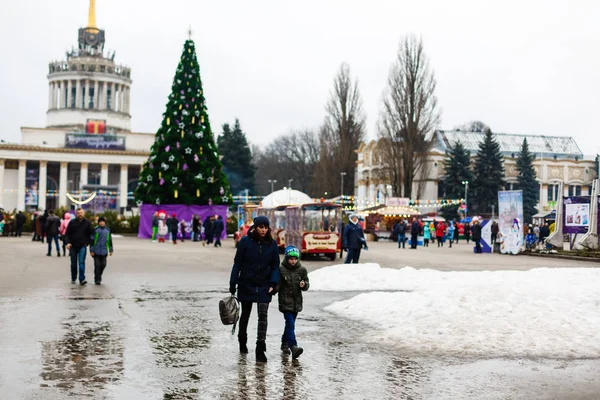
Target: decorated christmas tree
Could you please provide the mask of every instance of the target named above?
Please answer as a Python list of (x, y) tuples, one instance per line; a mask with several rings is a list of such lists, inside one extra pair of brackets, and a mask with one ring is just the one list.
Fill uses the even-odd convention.
[(194, 43), (192, 40), (187, 40), (172, 84), (172, 92), (169, 97), (161, 126), (157, 132), (150, 156), (143, 168), (135, 194), (138, 204), (184, 204), (189, 205), (230, 204), (232, 200), (229, 187), (213, 136), (208, 116)]

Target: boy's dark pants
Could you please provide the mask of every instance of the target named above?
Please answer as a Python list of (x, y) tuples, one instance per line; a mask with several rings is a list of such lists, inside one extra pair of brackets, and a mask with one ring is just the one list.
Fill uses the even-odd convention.
[(295, 322), (297, 318), (298, 312), (284, 312), (285, 326), (284, 332), (282, 336), (282, 343), (287, 343), (290, 348), (293, 346), (297, 346), (297, 343), (295, 333)]
[(106, 267), (107, 263), (107, 257), (106, 255), (102, 256), (96, 255), (92, 258), (94, 258), (94, 279), (95, 283), (100, 283), (102, 280), (102, 276), (103, 272)]

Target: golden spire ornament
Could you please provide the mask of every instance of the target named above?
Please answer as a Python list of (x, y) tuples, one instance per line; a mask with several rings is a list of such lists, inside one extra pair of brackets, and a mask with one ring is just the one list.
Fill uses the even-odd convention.
[(88, 21), (87, 29), (86, 30), (90, 32), (98, 32), (98, 29), (96, 23), (95, 2), (95, 0), (90, 0), (89, 4)]

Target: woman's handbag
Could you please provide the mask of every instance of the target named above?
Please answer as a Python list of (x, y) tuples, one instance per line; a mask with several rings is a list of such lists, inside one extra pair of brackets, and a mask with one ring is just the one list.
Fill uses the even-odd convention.
[(239, 303), (237, 299), (234, 295), (232, 295), (224, 299), (220, 300), (219, 305), (219, 311), (221, 320), (224, 325), (233, 325), (232, 330), (232, 335), (234, 335), (237, 323), (239, 319)]

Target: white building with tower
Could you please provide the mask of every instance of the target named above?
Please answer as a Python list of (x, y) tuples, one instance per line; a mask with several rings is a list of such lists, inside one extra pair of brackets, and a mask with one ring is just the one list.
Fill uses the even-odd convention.
[(149, 155), (150, 148), (154, 141), (154, 134), (131, 132), (130, 102), (132, 81), (130, 68), (115, 63), (114, 53), (104, 53), (105, 32), (97, 27), (95, 17), (95, 0), (90, 0), (88, 26), (79, 29), (78, 47), (68, 52), (65, 60), (50, 62), (48, 74), (48, 105), (46, 128), (21, 127), (21, 143), (8, 143), (4, 140), (0, 140), (0, 207), (8, 211), (17, 210), (49, 209), (74, 205), (70, 199), (83, 200), (93, 192), (98, 196), (93, 203), (98, 208), (107, 208), (121, 211), (134, 205), (132, 193), (137, 183), (141, 168)]

